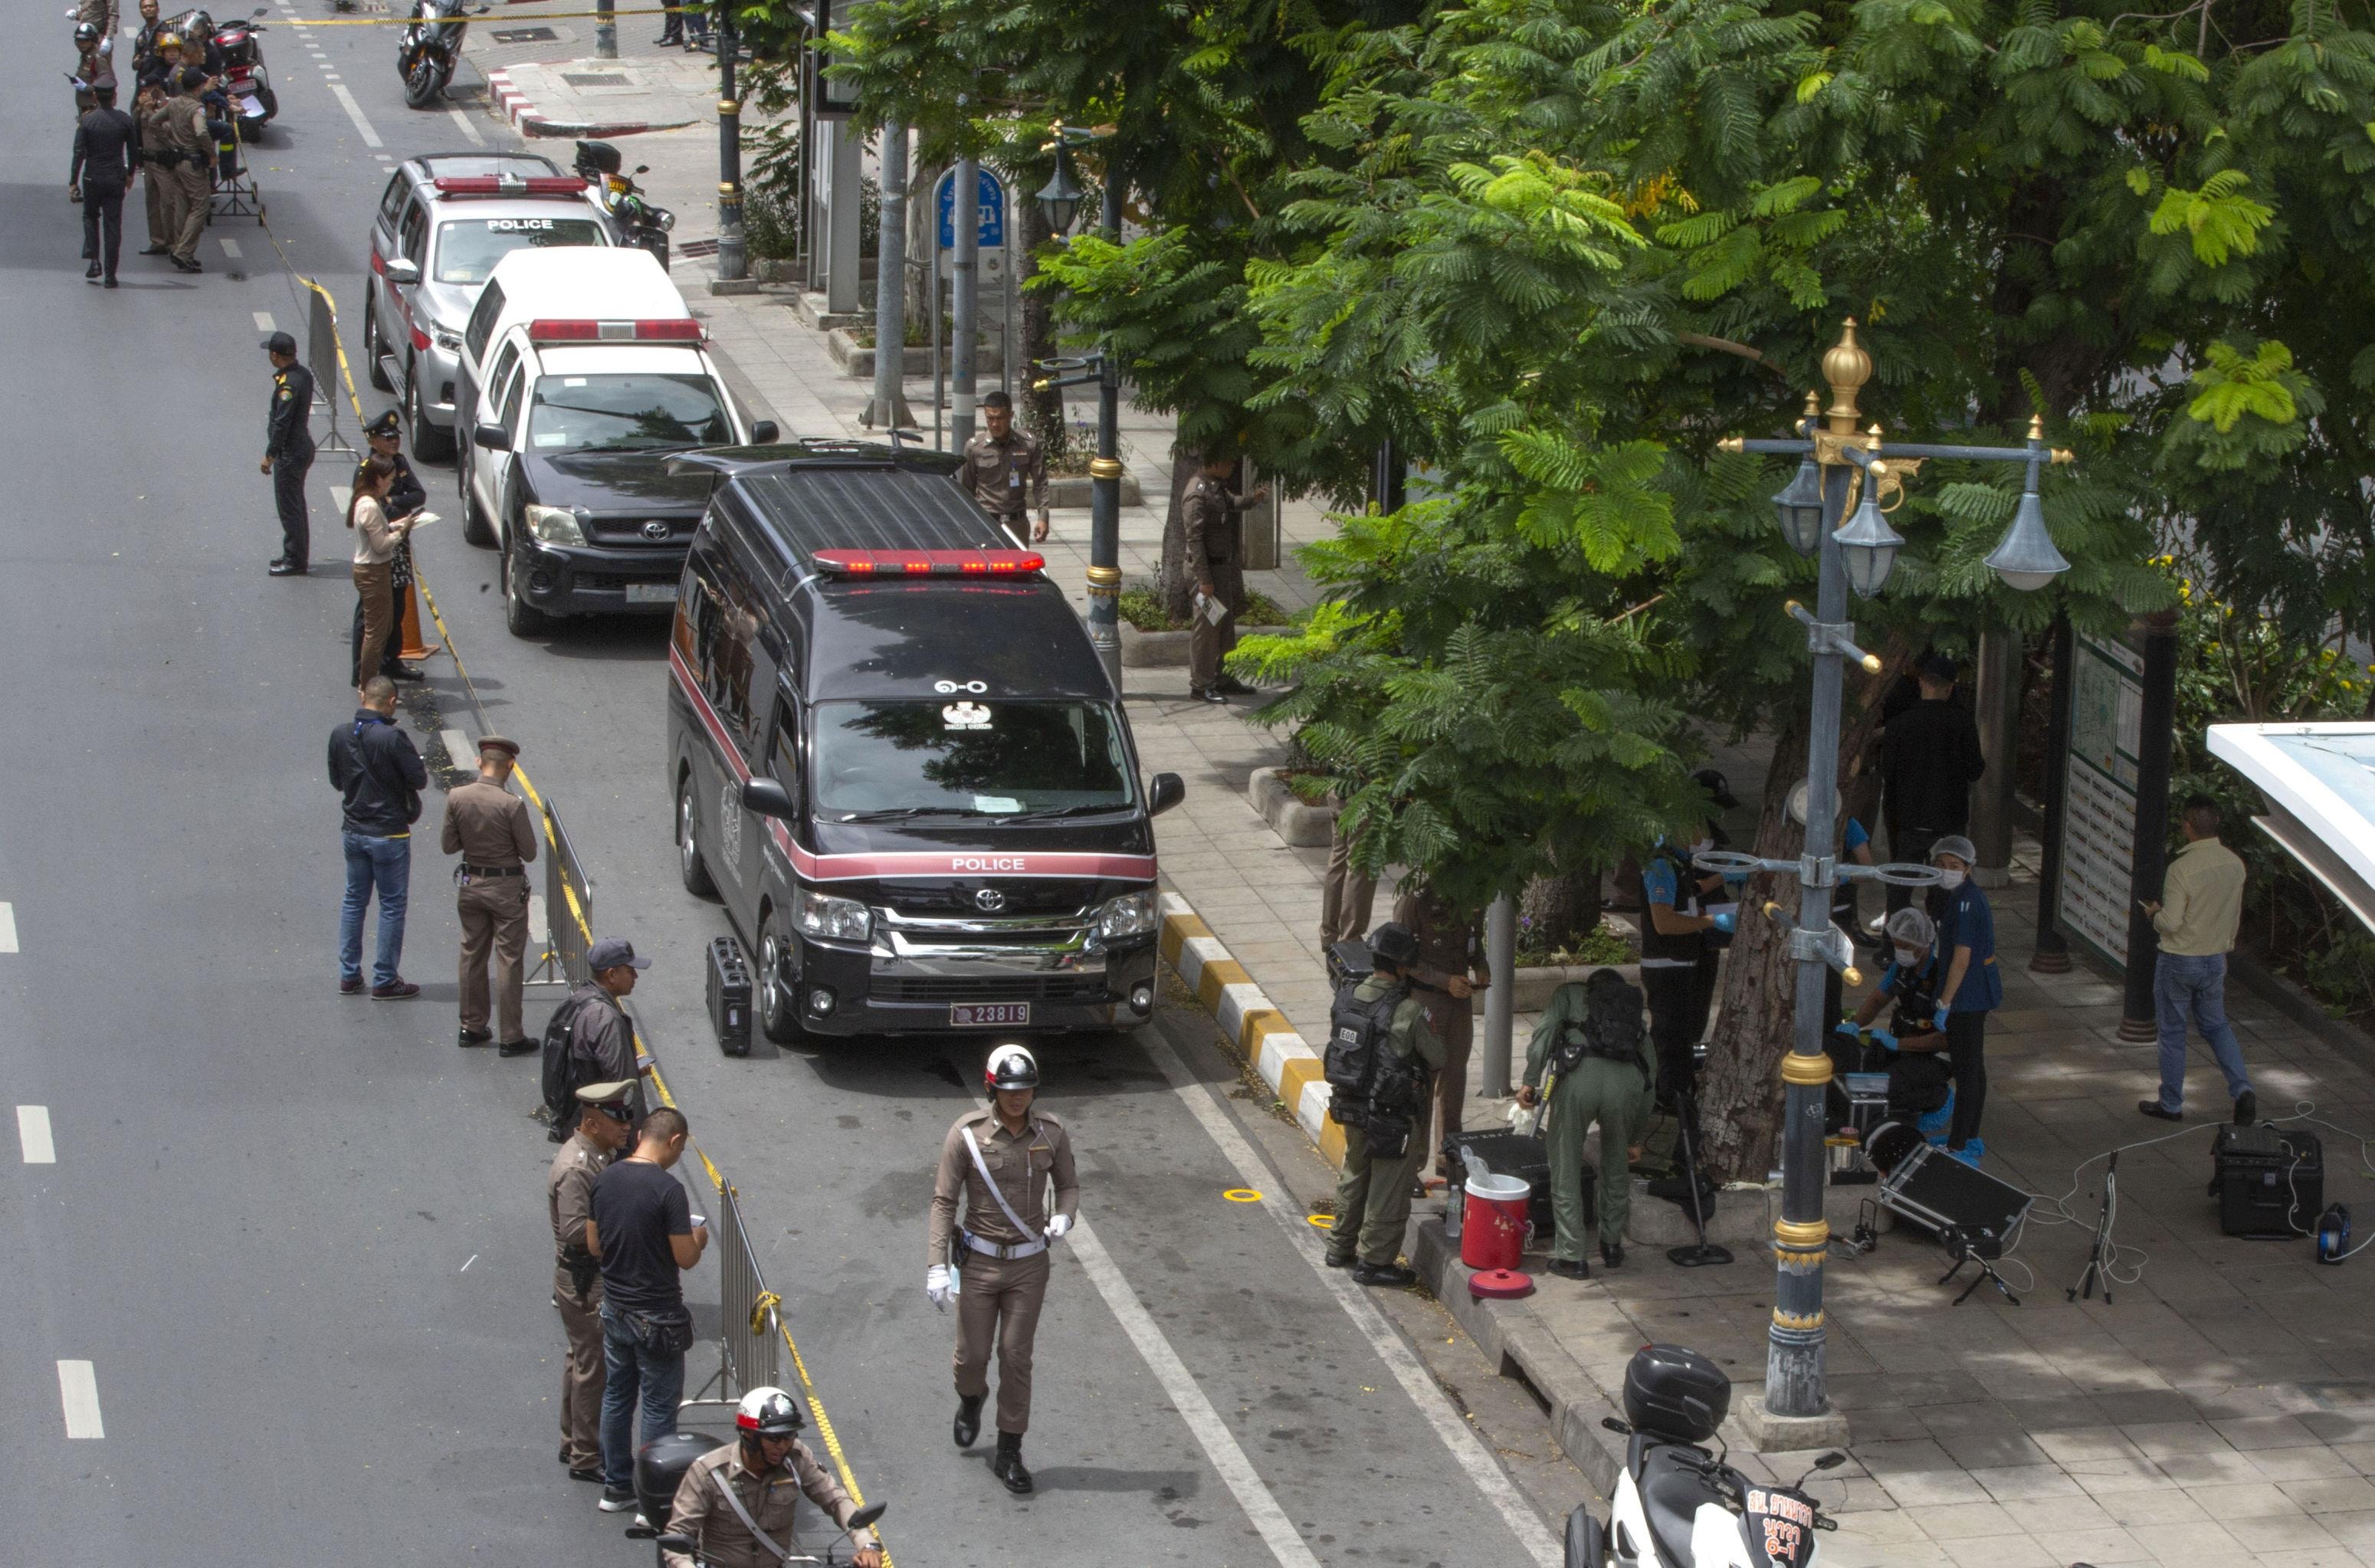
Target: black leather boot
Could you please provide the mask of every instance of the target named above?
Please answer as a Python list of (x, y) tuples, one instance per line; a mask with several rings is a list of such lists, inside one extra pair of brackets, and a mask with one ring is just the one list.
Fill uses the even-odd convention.
[(1022, 1434), (1000, 1432), (992, 1470), (1012, 1494), (1029, 1495), (1034, 1490), (1034, 1480), (1023, 1464), (1021, 1454)]
[(977, 1438), (982, 1409), (987, 1397), (983, 1395), (961, 1396), (959, 1405), (952, 1425), (952, 1435), (955, 1444), (961, 1448), (968, 1448)]

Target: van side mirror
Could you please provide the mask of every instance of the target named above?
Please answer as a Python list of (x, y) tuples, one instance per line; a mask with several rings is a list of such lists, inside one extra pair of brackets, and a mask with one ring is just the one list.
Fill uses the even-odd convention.
[(475, 426), (472, 439), (476, 446), (494, 451), (508, 451), (512, 445), (508, 432), (500, 423), (481, 422)]
[(741, 786), (740, 802), (743, 808), (760, 815), (785, 820), (797, 819), (798, 809), (790, 793), (781, 783), (770, 778), (752, 778)]
[(419, 269), (418, 264), (407, 258), (392, 257), (384, 260), (382, 265), (384, 276), (393, 287), (408, 287), (416, 285), (419, 282)]
[(776, 443), (780, 438), (779, 427), (775, 421), (762, 419), (752, 422), (750, 435), (751, 443), (755, 445), (765, 445)]
[(1170, 772), (1156, 773), (1150, 782), (1150, 797), (1148, 809), (1150, 817), (1159, 815), (1178, 805), (1184, 799), (1185, 792), (1184, 782), (1178, 774)]

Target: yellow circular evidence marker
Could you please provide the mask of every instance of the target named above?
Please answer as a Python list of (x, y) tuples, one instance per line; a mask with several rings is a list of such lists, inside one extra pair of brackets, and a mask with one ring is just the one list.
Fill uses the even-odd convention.
[(1306, 1223), (1324, 1230), (1332, 1228), (1335, 1217), (1331, 1214), (1322, 1214), (1316, 1213), (1306, 1215)]
[(1238, 1203), (1255, 1203), (1262, 1200), (1263, 1194), (1257, 1189), (1244, 1188), (1224, 1190), (1223, 1198), (1229, 1201)]

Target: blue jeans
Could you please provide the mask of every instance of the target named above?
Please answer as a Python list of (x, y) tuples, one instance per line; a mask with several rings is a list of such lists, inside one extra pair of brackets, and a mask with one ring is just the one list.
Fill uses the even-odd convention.
[(607, 1492), (620, 1493), (633, 1491), (635, 1445), (633, 1421), (640, 1393), (643, 1444), (675, 1433), (685, 1373), (683, 1353), (662, 1357), (644, 1349), (627, 1319), (606, 1301), (601, 1310), (606, 1368), (600, 1425), (603, 1478)]
[(2251, 1090), (2237, 1038), (2223, 1010), (2226, 955), (2183, 956), (2158, 954), (2155, 982), (2160, 1079), (2159, 1104), (2171, 1113), (2181, 1111), (2189, 1022), (2204, 1036), (2225, 1077), (2230, 1100)]
[(375, 884), (379, 899), (379, 925), (372, 984), (380, 987), (396, 982), (408, 908), (410, 838), (379, 837), (347, 831), (343, 835), (347, 878), (340, 924), (339, 966), (342, 982), (361, 978), (361, 938), (365, 910)]

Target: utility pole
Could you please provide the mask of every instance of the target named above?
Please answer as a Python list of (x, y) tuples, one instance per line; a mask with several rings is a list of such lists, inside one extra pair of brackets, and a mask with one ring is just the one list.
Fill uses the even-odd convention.
[(979, 168), (977, 160), (969, 156), (959, 159), (954, 169), (951, 210), (952, 241), (951, 442), (952, 449), (962, 452), (974, 434), (978, 293)]
[(748, 279), (739, 141), (739, 105), (736, 84), (736, 69), (738, 43), (729, 4), (719, 3), (714, 27), (718, 75), (718, 107), (720, 134), (719, 227), (716, 277), (725, 284)]
[[(610, 60), (618, 57), (615, 15), (615, 0), (596, 0), (597, 27), (596, 31), (596, 53), (597, 58)], [(677, 0), (669, 0), (670, 5)]]
[[(1118, 613), (1121, 575), (1119, 569), (1119, 499), (1122, 466), (1118, 460), (1118, 366), (1109, 348), (1098, 356), (1098, 455), (1091, 461), (1092, 492), (1091, 563), (1086, 572), (1089, 604), (1088, 630), (1117, 696), (1122, 690)], [(1119, 243), (1123, 186), (1110, 158), (1104, 177), (1101, 225), (1107, 240)]]
[(882, 125), (880, 146), (880, 195), (873, 393), (861, 421), (870, 428), (898, 430), (912, 425), (912, 415), (904, 399), (904, 284), (908, 171), (908, 130), (894, 121)]

